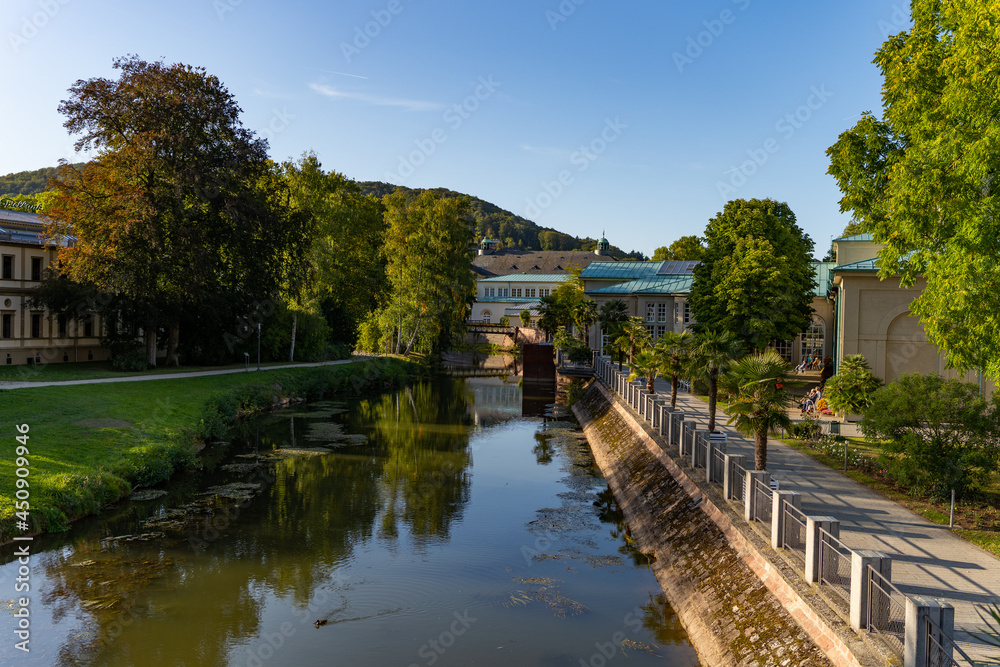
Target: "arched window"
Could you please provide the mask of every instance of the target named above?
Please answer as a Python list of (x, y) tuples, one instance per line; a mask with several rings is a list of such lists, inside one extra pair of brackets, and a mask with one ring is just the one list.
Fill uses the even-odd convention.
[(810, 326), (801, 337), (801, 359), (804, 360), (809, 356), (823, 358), (825, 354), (826, 322), (821, 316), (814, 315)]
[(485, 323), (490, 323), (492, 315), (490, 310), (484, 310), (482, 314), (482, 318)]

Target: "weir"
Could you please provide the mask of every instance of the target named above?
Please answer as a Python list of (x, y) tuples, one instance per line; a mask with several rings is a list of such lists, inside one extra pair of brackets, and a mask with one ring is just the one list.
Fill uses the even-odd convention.
[(739, 529), (739, 518), (720, 493), (708, 485), (699, 485), (662, 450), (652, 434), (597, 383), (593, 383), (574, 408), (596, 458), (626, 517), (641, 551), (656, 558), (651, 567), (667, 598), (676, 611), (705, 665), (830, 665), (863, 667), (885, 663), (825, 607), (825, 603), (780, 559), (768, 554), (769, 544), (750, 530)]

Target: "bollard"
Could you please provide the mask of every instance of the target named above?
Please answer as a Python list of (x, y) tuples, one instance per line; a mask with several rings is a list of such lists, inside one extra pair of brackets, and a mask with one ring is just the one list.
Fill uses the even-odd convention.
[[(885, 579), (891, 581), (891, 559), (885, 554), (879, 551), (862, 550), (852, 552), (850, 599), (850, 627), (856, 631), (869, 629), (869, 596), (872, 592), (870, 584), (871, 574), (869, 567), (880, 574)], [(870, 621), (878, 627), (887, 620), (889, 609), (889, 599), (882, 600), (882, 594), (875, 592), (877, 609), (873, 610), (875, 617)]]
[[(954, 664), (951, 660), (954, 630), (954, 608), (946, 602), (932, 598), (917, 596), (908, 596), (906, 600), (903, 667), (924, 667), (931, 664), (942, 665)], [(933, 635), (938, 644), (944, 649), (944, 656), (931, 654), (932, 644), (928, 638), (928, 634)]]

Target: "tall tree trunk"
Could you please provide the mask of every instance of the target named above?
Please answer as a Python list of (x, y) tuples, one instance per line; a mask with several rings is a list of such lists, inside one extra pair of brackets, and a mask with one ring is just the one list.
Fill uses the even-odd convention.
[(766, 470), (767, 460), (767, 428), (759, 429), (755, 432), (754, 442), (755, 460), (755, 466), (756, 470), (761, 471)]
[(178, 353), (179, 341), (179, 323), (174, 322), (170, 325), (169, 329), (167, 354), (165, 364), (167, 366), (179, 367), (179, 357)]
[(679, 376), (673, 375), (671, 378), (671, 410), (676, 409), (677, 394), (679, 389)]
[(716, 424), (717, 392), (718, 392), (718, 368), (712, 368), (709, 372), (709, 402), (708, 406), (709, 412), (708, 432), (715, 432)]
[(651, 372), (647, 377), (647, 393), (654, 393), (654, 377)]
[(293, 315), (291, 333), (291, 341), (289, 358), (289, 362), (292, 363), (294, 362), (295, 345), (296, 341), (297, 323), (297, 312), (293, 311)]
[(414, 328), (413, 332), (409, 341), (406, 348), (404, 355), (409, 355), (417, 337), (419, 330), (422, 318), (418, 315)]
[(144, 339), (147, 362), (150, 368), (156, 368), (157, 336), (157, 331), (155, 326), (148, 326), (144, 328)]

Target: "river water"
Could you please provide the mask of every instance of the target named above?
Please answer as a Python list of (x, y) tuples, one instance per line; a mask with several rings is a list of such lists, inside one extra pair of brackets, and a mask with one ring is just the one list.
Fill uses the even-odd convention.
[[(642, 555), (632, 549), (627, 528), (572, 418), (524, 398), (515, 378), (448, 378), (373, 397), (300, 406), (245, 423), (229, 443), (212, 444), (202, 456), (203, 469), (171, 482), (164, 497), (122, 503), (104, 516), (79, 522), (69, 532), (33, 542), (31, 653), (14, 650), (13, 632), (4, 632), (0, 661), (4, 665), (214, 666), (313, 665), (377, 666), (486, 665), (551, 666), (698, 665), (697, 658)], [(17, 562), (6, 562), (0, 570), (0, 601), (12, 596)]]

